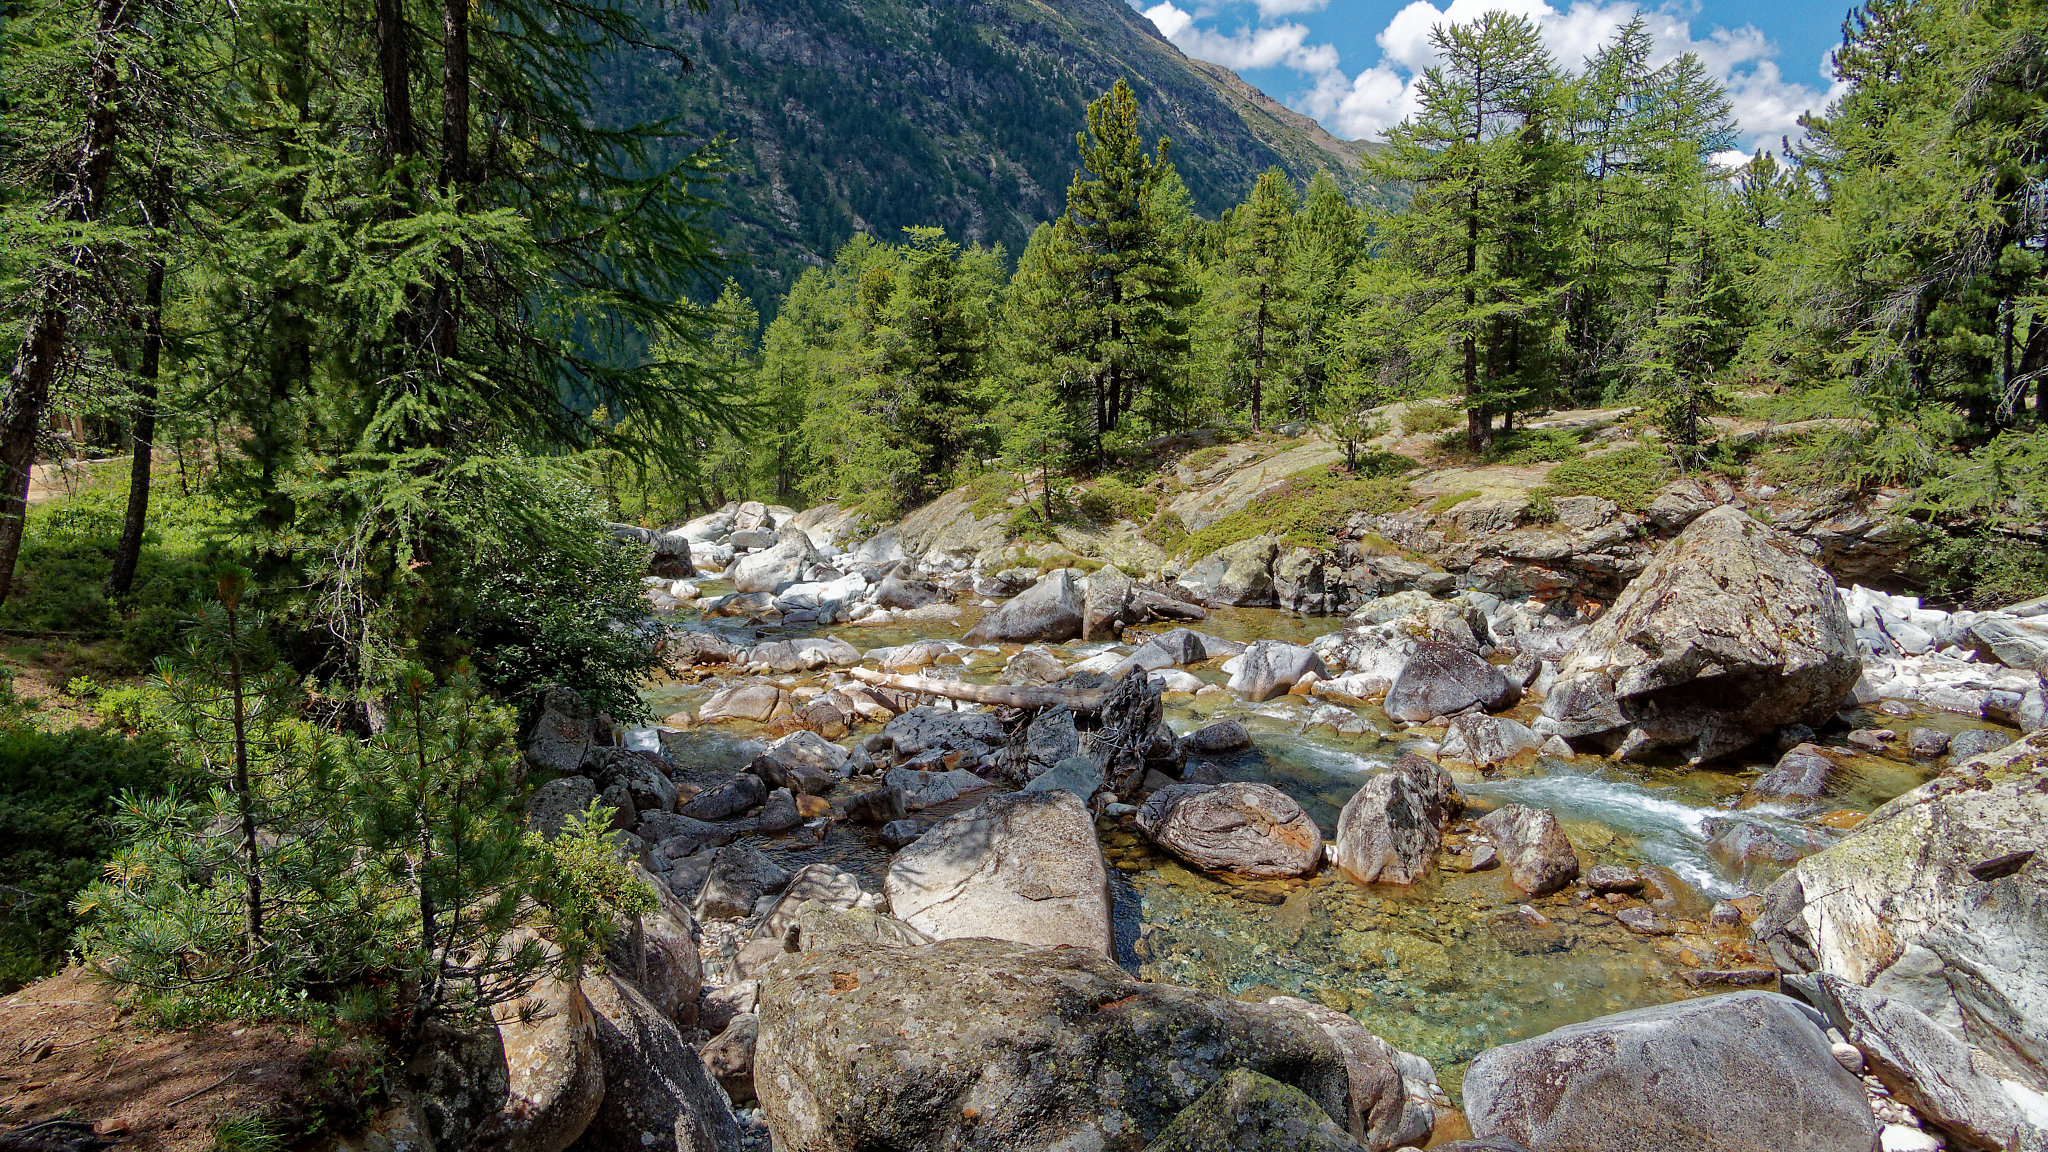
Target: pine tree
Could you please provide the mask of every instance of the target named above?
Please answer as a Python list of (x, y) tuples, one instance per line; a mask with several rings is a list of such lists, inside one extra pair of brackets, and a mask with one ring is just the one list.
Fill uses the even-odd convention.
[(1139, 136), (1137, 100), (1129, 85), (1120, 79), (1110, 91), (1088, 107), (1088, 130), (1076, 136), (1082, 163), (1069, 187), (1061, 240), (1072, 243), (1071, 275), (1083, 306), (1075, 313), (1080, 357), (1086, 364), (1085, 395), (1072, 394), (1069, 401), (1092, 405), (1091, 434), (1096, 458), (1106, 458), (1108, 437), (1148, 391), (1172, 386), (1188, 353), (1188, 309), (1193, 299), (1159, 190), (1177, 183), (1168, 155), (1169, 143), (1164, 137), (1148, 155)]
[(1231, 339), (1231, 359), (1242, 366), (1250, 425), (1254, 433), (1262, 430), (1268, 384), (1289, 374), (1293, 337), (1300, 327), (1294, 252), (1296, 206), (1294, 190), (1284, 173), (1275, 168), (1261, 174), (1247, 200), (1233, 212), (1226, 247), (1229, 276), (1221, 308)]

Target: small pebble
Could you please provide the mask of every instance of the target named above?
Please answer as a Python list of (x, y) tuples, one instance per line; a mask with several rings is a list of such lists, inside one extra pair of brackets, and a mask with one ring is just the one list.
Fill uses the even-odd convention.
[(1845, 1042), (1833, 1042), (1830, 1047), (1831, 1052), (1840, 1064), (1853, 1073), (1860, 1075), (1864, 1069), (1864, 1056), (1856, 1046)]
[(1919, 1129), (1897, 1124), (1886, 1124), (1880, 1134), (1880, 1152), (1936, 1152), (1943, 1148), (1943, 1144), (1932, 1135)]

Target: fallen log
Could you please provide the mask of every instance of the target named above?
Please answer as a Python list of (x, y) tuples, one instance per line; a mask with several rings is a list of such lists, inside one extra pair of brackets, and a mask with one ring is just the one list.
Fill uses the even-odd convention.
[(865, 683), (900, 691), (1005, 707), (1037, 709), (1065, 705), (1077, 713), (1094, 714), (1101, 710), (1107, 693), (1103, 690), (1065, 689), (1051, 686), (1031, 687), (1004, 685), (982, 685), (908, 675), (882, 673), (859, 667), (843, 669), (850, 676)]

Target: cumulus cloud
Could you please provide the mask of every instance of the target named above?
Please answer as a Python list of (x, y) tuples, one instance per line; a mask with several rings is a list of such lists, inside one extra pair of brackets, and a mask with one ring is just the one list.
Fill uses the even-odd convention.
[[(1727, 155), (1745, 157), (1759, 147), (1774, 147), (1780, 136), (1798, 134), (1797, 120), (1803, 113), (1821, 111), (1842, 91), (1839, 82), (1825, 89), (1785, 79), (1776, 59), (1776, 46), (1757, 27), (1715, 28), (1696, 38), (1685, 14), (1667, 6), (1652, 11), (1622, 0), (1577, 0), (1561, 10), (1545, 0), (1448, 0), (1440, 7), (1429, 0), (1414, 0), (1395, 14), (1376, 38), (1381, 61), (1354, 74), (1343, 69), (1332, 45), (1309, 43), (1309, 30), (1294, 22), (1242, 28), (1227, 34), (1204, 26), (1205, 8), (1189, 12), (1166, 0), (1144, 12), (1167, 38), (1192, 56), (1236, 69), (1284, 67), (1303, 74), (1307, 90), (1291, 101), (1341, 137), (1375, 138), (1416, 110), (1416, 78), (1438, 59), (1429, 37), (1438, 24), (1472, 22), (1491, 10), (1523, 15), (1537, 24), (1546, 46), (1561, 65), (1575, 69), (1639, 13), (1653, 39), (1657, 64), (1691, 51), (1726, 87), (1746, 151)], [(1326, 0), (1256, 0), (1263, 17), (1319, 9)]]

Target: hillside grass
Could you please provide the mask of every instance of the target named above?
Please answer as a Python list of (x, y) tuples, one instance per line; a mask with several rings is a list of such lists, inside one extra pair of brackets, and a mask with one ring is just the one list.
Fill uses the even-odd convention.
[(1626, 511), (1639, 512), (1651, 502), (1675, 473), (1666, 452), (1653, 446), (1639, 446), (1562, 462), (1552, 469), (1543, 484), (1532, 492), (1535, 497), (1552, 499), (1573, 496), (1598, 496), (1611, 500)]
[(1182, 538), (1172, 552), (1198, 557), (1261, 535), (1274, 535), (1290, 546), (1327, 547), (1350, 516), (1357, 513), (1390, 513), (1410, 506), (1416, 501), (1408, 482), (1397, 475), (1362, 476), (1319, 467), (1298, 473), (1258, 496), (1244, 508)]

